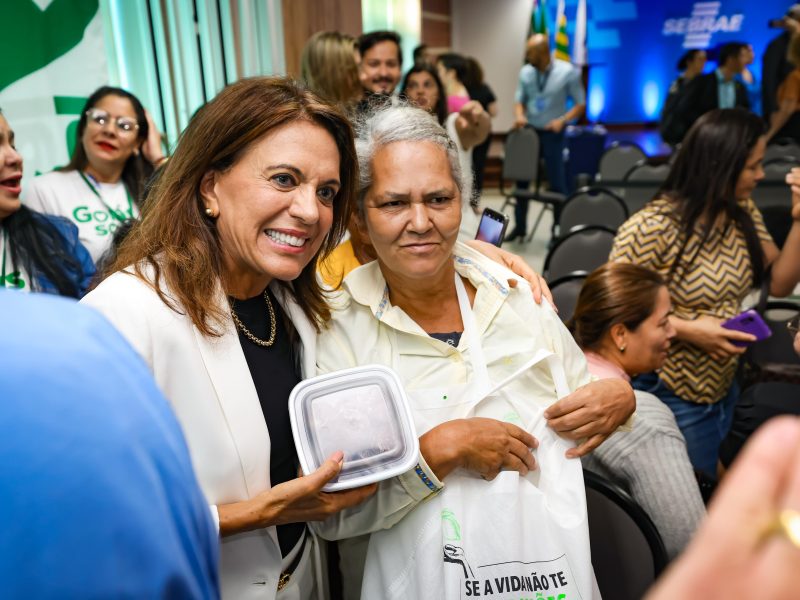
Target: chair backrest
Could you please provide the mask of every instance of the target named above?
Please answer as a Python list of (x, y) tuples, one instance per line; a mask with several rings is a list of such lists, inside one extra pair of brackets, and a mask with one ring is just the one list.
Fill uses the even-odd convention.
[(598, 174), (598, 179), (604, 183), (622, 181), (625, 175), (638, 161), (647, 159), (647, 157), (643, 150), (637, 145), (632, 143), (628, 143), (614, 142), (603, 154), (600, 159)]
[(782, 205), (767, 205), (759, 207), (766, 228), (778, 248), (782, 248), (787, 238), (793, 222), (791, 215), (791, 207)]
[(786, 326), (786, 322), (798, 315), (800, 311), (800, 305), (792, 302), (780, 301), (767, 302), (762, 314), (763, 318), (772, 331), (772, 335), (767, 339), (754, 343), (747, 351), (749, 360), (758, 365), (764, 365), (771, 363), (791, 364), (800, 365), (800, 358), (794, 350), (793, 345), (793, 338)]
[(621, 189), (623, 193), (623, 198), (630, 215), (644, 207), (648, 202), (654, 198), (669, 174), (670, 164), (652, 165), (643, 160), (634, 165), (626, 174)]
[(629, 171), (624, 175), (624, 181), (649, 182), (654, 182), (663, 183), (666, 179), (669, 173), (671, 166), (667, 163), (654, 165), (647, 162), (647, 160), (642, 160), (633, 165)]
[(520, 181), (537, 181), (540, 146), (538, 135), (534, 129), (526, 126), (512, 131), (507, 135), (505, 142), (502, 175), (503, 180)]
[(797, 160), (789, 158), (778, 158), (767, 161), (765, 160), (763, 164), (764, 174), (764, 182), (777, 182), (785, 184), (785, 177), (791, 169), (800, 165)]
[(573, 228), (583, 225), (602, 225), (614, 230), (618, 229), (628, 218), (628, 211), (623, 200), (609, 189), (600, 187), (585, 187), (572, 194), (562, 206), (559, 219), (560, 232), (562, 236), (570, 232)]
[(787, 160), (796, 161), (800, 160), (800, 145), (794, 142), (789, 141), (785, 143), (781, 142), (772, 143), (767, 145), (763, 161), (765, 163), (775, 160)]
[(782, 180), (780, 181), (761, 181), (753, 191), (752, 196), (754, 202), (759, 209), (763, 211), (767, 207), (778, 207), (791, 208), (792, 204), (792, 195), (790, 187)]
[(567, 235), (559, 239), (548, 253), (544, 265), (545, 278), (549, 281), (554, 281), (568, 274), (580, 271), (590, 272), (607, 262), (614, 240), (615, 232), (607, 227), (591, 225), (578, 227)]
[(549, 286), (555, 304), (558, 309), (558, 314), (561, 320), (565, 323), (571, 319), (574, 313), (577, 303), (578, 297), (584, 281), (589, 273), (582, 271), (580, 272), (572, 273), (551, 282)]
[(645, 596), (646, 592), (667, 564), (667, 556), (660, 534), (646, 513), (620, 488), (607, 480), (589, 471), (584, 471), (592, 563), (600, 593), (603, 597), (618, 600), (637, 600)]

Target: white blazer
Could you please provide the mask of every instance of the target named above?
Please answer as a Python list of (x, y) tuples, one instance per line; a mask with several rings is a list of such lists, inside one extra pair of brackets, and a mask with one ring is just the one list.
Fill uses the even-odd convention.
[[(153, 290), (136, 276), (116, 272), (80, 301), (94, 307), (104, 314), (142, 356), (150, 367), (157, 383), (171, 404), (183, 429), (198, 480), (216, 517), (216, 505), (246, 500), (270, 488), (270, 438), (257, 393), (232, 320), (228, 323), (222, 336), (213, 338), (202, 335), (188, 317), (169, 309)], [(281, 556), (275, 526), (225, 537), (221, 543), (220, 579), (223, 599), (271, 599), (275, 597), (280, 572)], [(302, 340), (302, 368), (304, 374), (315, 374), (316, 331), (297, 304), (275, 284), (272, 288)], [(317, 565), (318, 584), (321, 566)]]

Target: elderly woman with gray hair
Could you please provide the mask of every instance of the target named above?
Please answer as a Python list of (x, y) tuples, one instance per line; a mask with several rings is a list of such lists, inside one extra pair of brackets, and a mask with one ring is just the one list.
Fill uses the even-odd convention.
[[(415, 469), (422, 483), (414, 488), (397, 478), (382, 482), (375, 496), (356, 510), (347, 511), (318, 525), (319, 532), (329, 539), (355, 538), (340, 543), (346, 598), (358, 597), (365, 560), (367, 568), (362, 597), (451, 597), (436, 581), (426, 580), (424, 590), (413, 574), (447, 562), (461, 564), (467, 577), (466, 558), (459, 558), (461, 533), (478, 528), (447, 508), (422, 530), (431, 534), (390, 567), (399, 579), (388, 583), (385, 563), (408, 536), (409, 518), (434, 504), (424, 501), (438, 494), (445, 502), (452, 478), (469, 477), (491, 496), (493, 485), (513, 485), (508, 478), (537, 480), (540, 474), (532, 452), (539, 444), (530, 431), (554, 430), (583, 443), (561, 446), (557, 460), (580, 470), (580, 462), (568, 460), (588, 453), (624, 423), (635, 409), (631, 387), (618, 380), (591, 381), (583, 354), (548, 303), (535, 304), (525, 281), (512, 288), (506, 282), (515, 275), (456, 240), (460, 224), (462, 198), (468, 187), (468, 174), (461, 171), (456, 148), (445, 131), (429, 113), (406, 105), (381, 109), (360, 126), (356, 141), (360, 170), (357, 222), (361, 235), (368, 235), (378, 258), (346, 276), (330, 323), (318, 339), (317, 365), (320, 373), (371, 363), (389, 366), (399, 374), (408, 395), (420, 441), (420, 465)], [(492, 521), (498, 515), (486, 514), (480, 527), (501, 527), (496, 534), (507, 539), (538, 535), (517, 525), (510, 532)], [(571, 393), (557, 402), (558, 386)], [(446, 528), (444, 552), (437, 531)], [(393, 546), (395, 531), (398, 545), (388, 554), (381, 549)], [(380, 531), (381, 540), (362, 535)], [(424, 559), (432, 551), (439, 559)], [(559, 376), (551, 358), (557, 357)]]

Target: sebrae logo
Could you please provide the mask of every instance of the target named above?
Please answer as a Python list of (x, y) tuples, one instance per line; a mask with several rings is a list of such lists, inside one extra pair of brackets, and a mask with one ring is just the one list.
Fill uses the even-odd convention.
[(735, 33), (741, 30), (744, 17), (742, 13), (730, 14), (720, 14), (721, 2), (697, 2), (693, 4), (692, 13), (690, 17), (666, 19), (661, 33), (665, 36), (684, 36), (683, 48), (709, 48), (713, 34), (718, 32)]

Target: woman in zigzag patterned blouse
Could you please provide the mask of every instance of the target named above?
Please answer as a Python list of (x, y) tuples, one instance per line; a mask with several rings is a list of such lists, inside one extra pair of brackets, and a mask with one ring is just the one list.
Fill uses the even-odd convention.
[(656, 373), (644, 374), (633, 381), (635, 387), (658, 395), (672, 410), (687, 442), (690, 457), (695, 468), (715, 476), (719, 444), (730, 427), (733, 408), (739, 393), (734, 377), (739, 357), (746, 349), (733, 343), (753, 341), (754, 336), (722, 328), (721, 323), (739, 313), (744, 296), (761, 284), (767, 266), (771, 266), (770, 294), (777, 296), (788, 296), (800, 279), (800, 169), (794, 169), (787, 179), (792, 188), (791, 230), (781, 251), (766, 230), (761, 214), (750, 195), (763, 176), (762, 161), (765, 149), (764, 124), (758, 116), (741, 109), (712, 110), (698, 120), (687, 135), (670, 172), (657, 197), (620, 227), (609, 260), (632, 262), (658, 271), (668, 282), (674, 311), (671, 320), (678, 334), (664, 367)]

